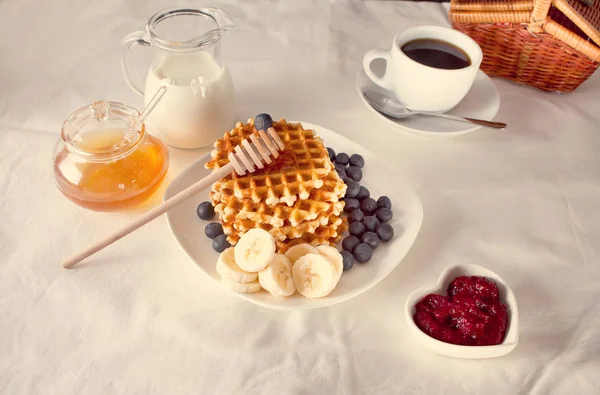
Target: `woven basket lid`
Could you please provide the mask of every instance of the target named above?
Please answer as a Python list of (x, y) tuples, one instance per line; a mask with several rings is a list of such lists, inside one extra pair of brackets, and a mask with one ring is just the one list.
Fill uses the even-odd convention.
[[(530, 31), (535, 32), (546, 31), (573, 48), (580, 51), (595, 61), (600, 62), (600, 0), (450, 0), (450, 17), (453, 23), (470, 24), (507, 23), (521, 23), (530, 24)], [(556, 12), (551, 7), (552, 5), (563, 14), (555, 20)]]
[[(546, 19), (551, 5), (553, 5), (586, 34), (590, 39), (600, 46), (600, 0), (451, 0), (450, 13), (453, 21), (465, 23), (524, 23), (532, 21), (542, 21)], [(593, 3), (590, 6), (586, 2)]]
[(451, 11), (472, 11), (495, 12), (520, 11), (532, 11), (534, 6), (534, 0), (451, 0)]
[(592, 40), (598, 45), (600, 45), (600, 0), (595, 0), (591, 6), (580, 0), (553, 0), (552, 4), (577, 26)]

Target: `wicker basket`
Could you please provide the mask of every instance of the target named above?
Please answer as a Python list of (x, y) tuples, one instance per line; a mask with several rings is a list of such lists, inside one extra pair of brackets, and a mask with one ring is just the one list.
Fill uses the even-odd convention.
[(451, 0), (450, 17), (454, 28), (472, 37), (482, 48), (484, 57), (481, 67), (488, 75), (506, 78), (521, 84), (529, 85), (547, 91), (570, 92), (591, 76), (600, 63), (600, 0), (595, 0), (592, 5), (585, 4), (580, 0)]

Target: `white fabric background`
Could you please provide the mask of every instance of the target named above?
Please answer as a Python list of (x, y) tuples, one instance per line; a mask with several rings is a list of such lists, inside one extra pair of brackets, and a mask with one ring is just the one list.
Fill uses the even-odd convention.
[[(570, 95), (548, 94), (496, 80), (503, 101), (497, 118), (511, 124), (505, 132), (484, 131), (454, 139), (421, 138), (399, 133), (364, 108), (355, 91), (355, 76), (366, 50), (390, 41), (395, 32), (417, 24), (448, 24), (444, 6), (434, 3), (293, 1), (192, 1), (184, 3), (148, 0), (55, 1), (0, 0), (0, 394), (398, 394), (599, 394), (600, 381), (600, 266), (600, 159), (599, 73)], [(270, 311), (250, 304), (221, 290), (183, 255), (162, 217), (73, 270), (64, 271), (58, 261), (127, 221), (133, 214), (101, 214), (80, 209), (58, 194), (51, 177), (51, 155), (63, 120), (75, 109), (97, 99), (120, 100), (140, 107), (143, 101), (127, 88), (119, 67), (119, 41), (126, 33), (142, 29), (151, 14), (175, 3), (198, 7), (215, 4), (228, 12), (239, 28), (224, 41), (224, 52), (237, 88), (240, 120), (266, 110), (277, 117), (310, 121), (340, 132), (370, 148), (413, 180), (424, 203), (425, 220), (420, 238), (399, 268), (373, 290), (338, 306), (307, 312)], [(511, 284), (519, 301), (521, 342), (507, 357), (483, 361), (453, 360), (437, 356), (417, 346), (409, 336), (403, 315), (404, 300), (414, 288), (435, 280), (444, 267), (457, 262), (475, 262), (498, 272)], [(173, 151), (168, 181), (204, 152)]]

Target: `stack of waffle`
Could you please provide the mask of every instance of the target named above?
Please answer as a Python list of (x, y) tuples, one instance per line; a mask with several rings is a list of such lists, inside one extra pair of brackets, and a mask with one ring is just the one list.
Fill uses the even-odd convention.
[[(303, 129), (302, 125), (289, 123), (283, 119), (278, 122), (274, 122), (272, 126), (284, 143), (285, 148), (273, 162), (252, 173), (241, 176), (234, 172), (225, 178), (213, 184), (210, 197), (230, 242), (233, 246), (248, 229), (261, 228), (267, 230), (275, 238), (278, 251), (283, 253), (291, 246), (301, 243), (309, 243), (315, 245), (336, 243), (347, 226), (346, 220), (341, 217), (345, 203), (340, 199), (345, 195), (346, 186), (335, 171), (322, 140), (316, 136), (314, 131)], [(228, 156), (240, 142), (254, 134), (258, 137), (252, 118), (246, 124), (238, 123), (234, 129), (215, 142), (211, 160), (206, 165), (206, 169), (217, 169), (229, 163)]]

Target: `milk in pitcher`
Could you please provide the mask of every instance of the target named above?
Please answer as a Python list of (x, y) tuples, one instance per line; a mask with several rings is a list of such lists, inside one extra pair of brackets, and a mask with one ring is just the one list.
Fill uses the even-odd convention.
[(210, 146), (234, 126), (235, 106), (234, 90), (231, 76), (226, 66), (220, 66), (210, 53), (204, 52), (170, 54), (154, 64), (147, 76), (145, 91), (145, 105), (162, 85), (167, 87), (167, 92), (149, 117), (147, 122), (158, 130), (168, 145), (179, 148), (192, 149)]

